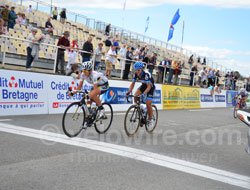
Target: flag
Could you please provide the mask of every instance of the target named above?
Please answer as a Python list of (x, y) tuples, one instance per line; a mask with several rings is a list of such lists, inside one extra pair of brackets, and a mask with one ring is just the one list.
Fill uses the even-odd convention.
[(150, 17), (148, 16), (146, 21), (145, 34), (147, 32), (149, 24)]
[(179, 18), (180, 18), (179, 9), (178, 9), (173, 18), (171, 24), (174, 25), (178, 22)]
[(174, 28), (172, 24), (171, 25), (169, 30), (168, 41), (172, 39), (174, 30)]
[(126, 0), (124, 1), (123, 10), (124, 12), (126, 8)]
[(174, 26), (178, 21), (180, 17), (179, 10), (180, 9), (178, 9), (175, 14), (172, 20), (169, 31), (168, 40), (168, 41), (172, 39), (174, 30), (173, 24)]

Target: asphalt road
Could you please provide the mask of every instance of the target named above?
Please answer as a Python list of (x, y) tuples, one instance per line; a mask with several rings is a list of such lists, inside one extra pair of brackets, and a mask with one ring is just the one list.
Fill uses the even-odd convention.
[[(62, 115), (45, 115), (0, 117), (0, 190), (22, 190), (59, 189), (63, 190), (74, 189), (150, 189), (196, 190), (205, 189), (209, 190), (220, 189), (232, 190), (239, 189), (250, 189), (250, 157), (244, 150), (247, 143), (247, 137), (248, 127), (238, 120), (233, 118), (232, 109), (220, 108), (222, 109), (180, 110), (174, 110), (160, 111), (158, 125), (153, 134), (149, 134), (142, 127), (136, 137), (132, 138), (127, 137), (123, 128), (124, 115), (120, 113), (115, 115), (113, 123), (109, 131), (104, 135), (97, 134), (94, 128), (89, 128), (86, 132), (79, 135), (77, 142), (68, 141), (62, 132), (61, 125)], [(41, 130), (63, 135), (53, 140), (45, 140), (50, 135), (36, 136)], [(240, 180), (232, 184), (233, 179), (222, 180), (225, 171), (235, 176), (239, 175)], [(220, 177), (212, 177), (205, 172), (207, 166)], [(4, 126), (12, 126), (15, 132), (4, 131)], [(173, 159), (174, 165), (168, 160), (167, 164), (160, 162), (165, 159)], [(194, 166), (199, 168), (196, 173), (191, 169), (185, 168)], [(244, 176), (245, 188), (239, 185)], [(24, 129), (28, 129), (30, 134), (23, 132)], [(182, 161), (187, 161), (185, 165), (181, 165)], [(144, 156), (137, 155), (137, 153), (144, 154)], [(85, 144), (80, 140), (86, 140)], [(152, 156), (152, 160), (146, 156)], [(63, 141), (59, 139), (65, 137)], [(249, 182), (249, 186), (245, 184)]]

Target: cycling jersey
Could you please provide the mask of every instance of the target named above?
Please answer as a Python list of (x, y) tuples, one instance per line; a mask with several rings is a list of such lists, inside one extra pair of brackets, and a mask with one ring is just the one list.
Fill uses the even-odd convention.
[(102, 94), (106, 92), (108, 90), (109, 86), (108, 80), (104, 75), (103, 73), (97, 72), (96, 71), (92, 71), (88, 77), (82, 73), (81, 76), (81, 80), (85, 81), (90, 84), (92, 85), (97, 84), (98, 84), (98, 88), (100, 89)]
[(138, 82), (137, 81), (142, 83), (142, 85), (137, 89), (139, 90), (143, 93), (147, 88), (147, 84), (150, 84), (151, 85), (151, 89), (150, 90), (147, 94), (147, 100), (153, 100), (153, 96), (155, 88), (154, 81), (154, 80), (150, 73), (146, 71), (143, 70), (141, 74), (141, 75), (140, 79), (139, 77), (136, 73), (134, 76), (132, 81), (134, 82)]
[(243, 98), (244, 97), (248, 97), (248, 91), (247, 93), (246, 89), (242, 95), (241, 92), (238, 92), (238, 96), (241, 96)]

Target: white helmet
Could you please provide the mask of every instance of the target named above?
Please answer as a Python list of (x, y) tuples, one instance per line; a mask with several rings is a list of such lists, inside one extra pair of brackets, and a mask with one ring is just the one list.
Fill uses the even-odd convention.
[(246, 90), (243, 88), (240, 89), (240, 94), (243, 95), (245, 95)]
[(85, 70), (89, 71), (92, 70), (93, 66), (93, 65), (92, 61), (85, 61), (87, 62), (83, 62), (82, 65), (81, 69), (82, 71)]

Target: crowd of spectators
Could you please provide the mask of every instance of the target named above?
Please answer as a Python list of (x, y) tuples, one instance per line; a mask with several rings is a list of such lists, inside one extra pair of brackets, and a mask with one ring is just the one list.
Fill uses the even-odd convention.
[[(122, 79), (127, 80), (134, 74), (132, 63), (136, 61), (142, 61), (145, 63), (145, 67), (152, 76), (155, 70), (156, 72), (156, 83), (178, 84), (178, 79), (182, 71), (184, 63), (179, 60), (172, 60), (167, 57), (164, 58), (156, 68), (157, 57), (157, 53), (150, 53), (146, 45), (145, 46), (137, 45), (137, 48), (124, 44), (120, 45), (118, 33), (113, 36), (110, 36), (111, 24), (108, 24), (105, 29), (105, 34), (108, 38), (103, 43), (99, 43), (95, 50), (94, 50), (91, 36), (89, 36), (87, 41), (82, 46), (81, 52), (82, 62), (93, 60), (95, 70), (99, 70), (102, 58), (104, 57), (106, 70), (105, 75), (109, 78), (111, 78), (111, 72), (118, 56), (119, 66), (122, 71)], [(70, 44), (69, 37), (69, 32), (65, 31), (63, 35), (59, 39), (57, 45), (61, 47), (57, 52), (56, 72), (62, 74), (74, 73), (78, 69), (77, 64), (75, 64), (76, 57), (78, 56), (79, 50), (78, 40), (74, 39)], [(204, 57), (202, 61), (200, 57), (197, 58), (197, 62), (194, 66), (195, 61), (194, 55), (191, 55), (188, 61), (189, 66), (191, 70), (190, 75), (190, 80), (189, 85), (194, 86), (206, 87), (218, 85), (220, 81), (220, 72), (210, 68), (206, 68), (206, 57)], [(15, 7), (6, 5), (0, 12), (0, 34), (4, 34), (10, 28), (14, 28), (15, 24), (28, 25), (24, 13), (15, 13)], [(39, 53), (39, 50), (34, 43), (28, 43), (27, 50), (27, 58), (26, 67), (29, 71), (32, 63)], [(238, 77), (234, 72), (228, 72), (225, 77), (225, 85), (227, 90), (235, 90)], [(53, 36), (53, 32), (54, 28), (51, 22), (51, 19), (57, 20), (58, 16), (58, 12), (57, 7), (54, 7), (51, 18), (48, 18), (45, 24), (45, 32)], [(36, 36), (37, 29), (33, 28), (27, 39), (33, 42), (41, 42), (45, 36)], [(64, 23), (67, 18), (65, 7), (59, 14), (61, 23)], [(65, 71), (65, 58), (64, 60), (65, 51), (68, 51), (68, 62)], [(26, 12), (33, 14), (32, 6), (30, 5)], [(201, 64), (203, 67), (199, 72), (197, 64)], [(198, 74), (198, 81), (196, 81), (196, 77)]]

